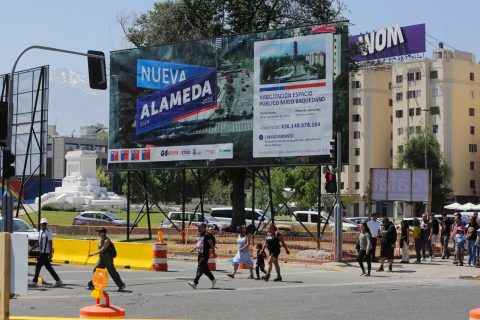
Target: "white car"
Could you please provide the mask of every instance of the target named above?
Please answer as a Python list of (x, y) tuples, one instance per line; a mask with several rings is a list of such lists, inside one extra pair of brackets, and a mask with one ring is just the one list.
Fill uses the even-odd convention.
[[(165, 218), (161, 224), (161, 227), (173, 228), (172, 222), (178, 228), (182, 228), (182, 212), (170, 212), (167, 214), (168, 218)], [(208, 227), (214, 228), (212, 229), (222, 231), (228, 229), (231, 223), (224, 222), (219, 220), (207, 213), (204, 213), (204, 220)], [(190, 224), (195, 225), (202, 220), (201, 213), (197, 212), (194, 216), (193, 212), (185, 212), (185, 224), (187, 228)]]
[[(317, 224), (318, 218), (318, 211), (295, 211), (292, 217), (292, 223), (298, 223), (297, 218), (304, 224)], [(353, 223), (348, 222), (343, 218), (342, 229), (344, 231), (358, 231), (358, 225)], [(335, 220), (332, 214), (328, 220), (327, 225), (334, 229), (335, 227)], [(324, 225), (328, 217), (328, 213), (324, 212), (321, 212), (321, 225)]]
[[(39, 234), (38, 230), (32, 227), (21, 219), (14, 218), (13, 221), (12, 230), (13, 228), (13, 233), (18, 234), (27, 235), (28, 239), (28, 243), (29, 257), (33, 257), (38, 256), (39, 251), (33, 251), (32, 253), (32, 247), (38, 242), (39, 238)], [(0, 219), (0, 231), (4, 232), (3, 231), (3, 221), (1, 217)]]
[[(245, 208), (245, 221), (248, 227), (252, 222), (252, 217), (255, 222), (255, 226), (262, 228), (264, 223), (270, 221), (272, 216), (263, 210), (259, 209), (252, 210), (251, 208)], [(223, 221), (231, 225), (232, 218), (233, 212), (233, 207), (217, 207), (211, 209), (211, 215), (221, 221)]]

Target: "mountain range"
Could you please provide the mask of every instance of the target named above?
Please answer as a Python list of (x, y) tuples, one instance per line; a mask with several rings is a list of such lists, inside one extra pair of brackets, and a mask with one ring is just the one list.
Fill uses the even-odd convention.
[(87, 126), (99, 123), (109, 127), (109, 89), (104, 91), (100, 90), (93, 90), (89, 88), (88, 75), (78, 73), (69, 69), (50, 69), (49, 78), (49, 102), (48, 123), (57, 126), (57, 132), (63, 136), (78, 136), (80, 130), (80, 126)]

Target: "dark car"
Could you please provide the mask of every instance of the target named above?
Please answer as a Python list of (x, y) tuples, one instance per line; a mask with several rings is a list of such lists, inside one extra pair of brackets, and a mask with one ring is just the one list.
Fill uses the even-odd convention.
[[(93, 225), (110, 226), (108, 225), (115, 226), (127, 226), (127, 221), (120, 218), (111, 212), (107, 211), (86, 211), (84, 212), (80, 212), (73, 220), (72, 225)], [(134, 226), (134, 222), (130, 222), (130, 226)]]

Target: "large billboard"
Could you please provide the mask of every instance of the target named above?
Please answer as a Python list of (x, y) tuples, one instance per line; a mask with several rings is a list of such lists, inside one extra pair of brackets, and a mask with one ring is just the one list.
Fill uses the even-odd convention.
[(357, 43), (363, 44), (363, 51), (359, 54), (352, 57), (353, 60), (359, 62), (386, 58), (425, 52), (426, 51), (425, 24), (418, 24), (403, 27), (396, 25), (379, 28), (378, 30), (368, 33), (352, 36), (348, 39), (350, 44)]
[[(341, 62), (346, 45), (346, 28), (328, 24), (328, 28), (313, 26), (178, 43), (154, 47), (111, 52), (111, 83), (109, 157), (109, 170), (192, 167), (223, 167), (316, 164), (327, 163), (331, 138), (336, 127), (343, 128), (348, 127), (348, 105), (341, 111), (333, 110), (333, 90), (347, 91), (334, 82), (345, 72), (339, 62), (335, 71), (334, 58)], [(339, 40), (335, 51), (334, 39)]]
[(396, 201), (419, 202), (429, 202), (431, 197), (431, 178), (429, 169), (389, 169), (371, 168), (371, 183), (372, 187), (371, 194), (371, 199), (375, 201)]

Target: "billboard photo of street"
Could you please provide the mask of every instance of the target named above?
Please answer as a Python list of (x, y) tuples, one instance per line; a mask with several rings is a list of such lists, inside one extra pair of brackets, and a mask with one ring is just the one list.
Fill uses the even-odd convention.
[(283, 83), (303, 81), (325, 79), (326, 73), (326, 65), (325, 40), (321, 39), (315, 42), (310, 41), (300, 38), (292, 38), (289, 42), (278, 43), (270, 45), (268, 49), (263, 52), (260, 58), (260, 84), (266, 84)]

